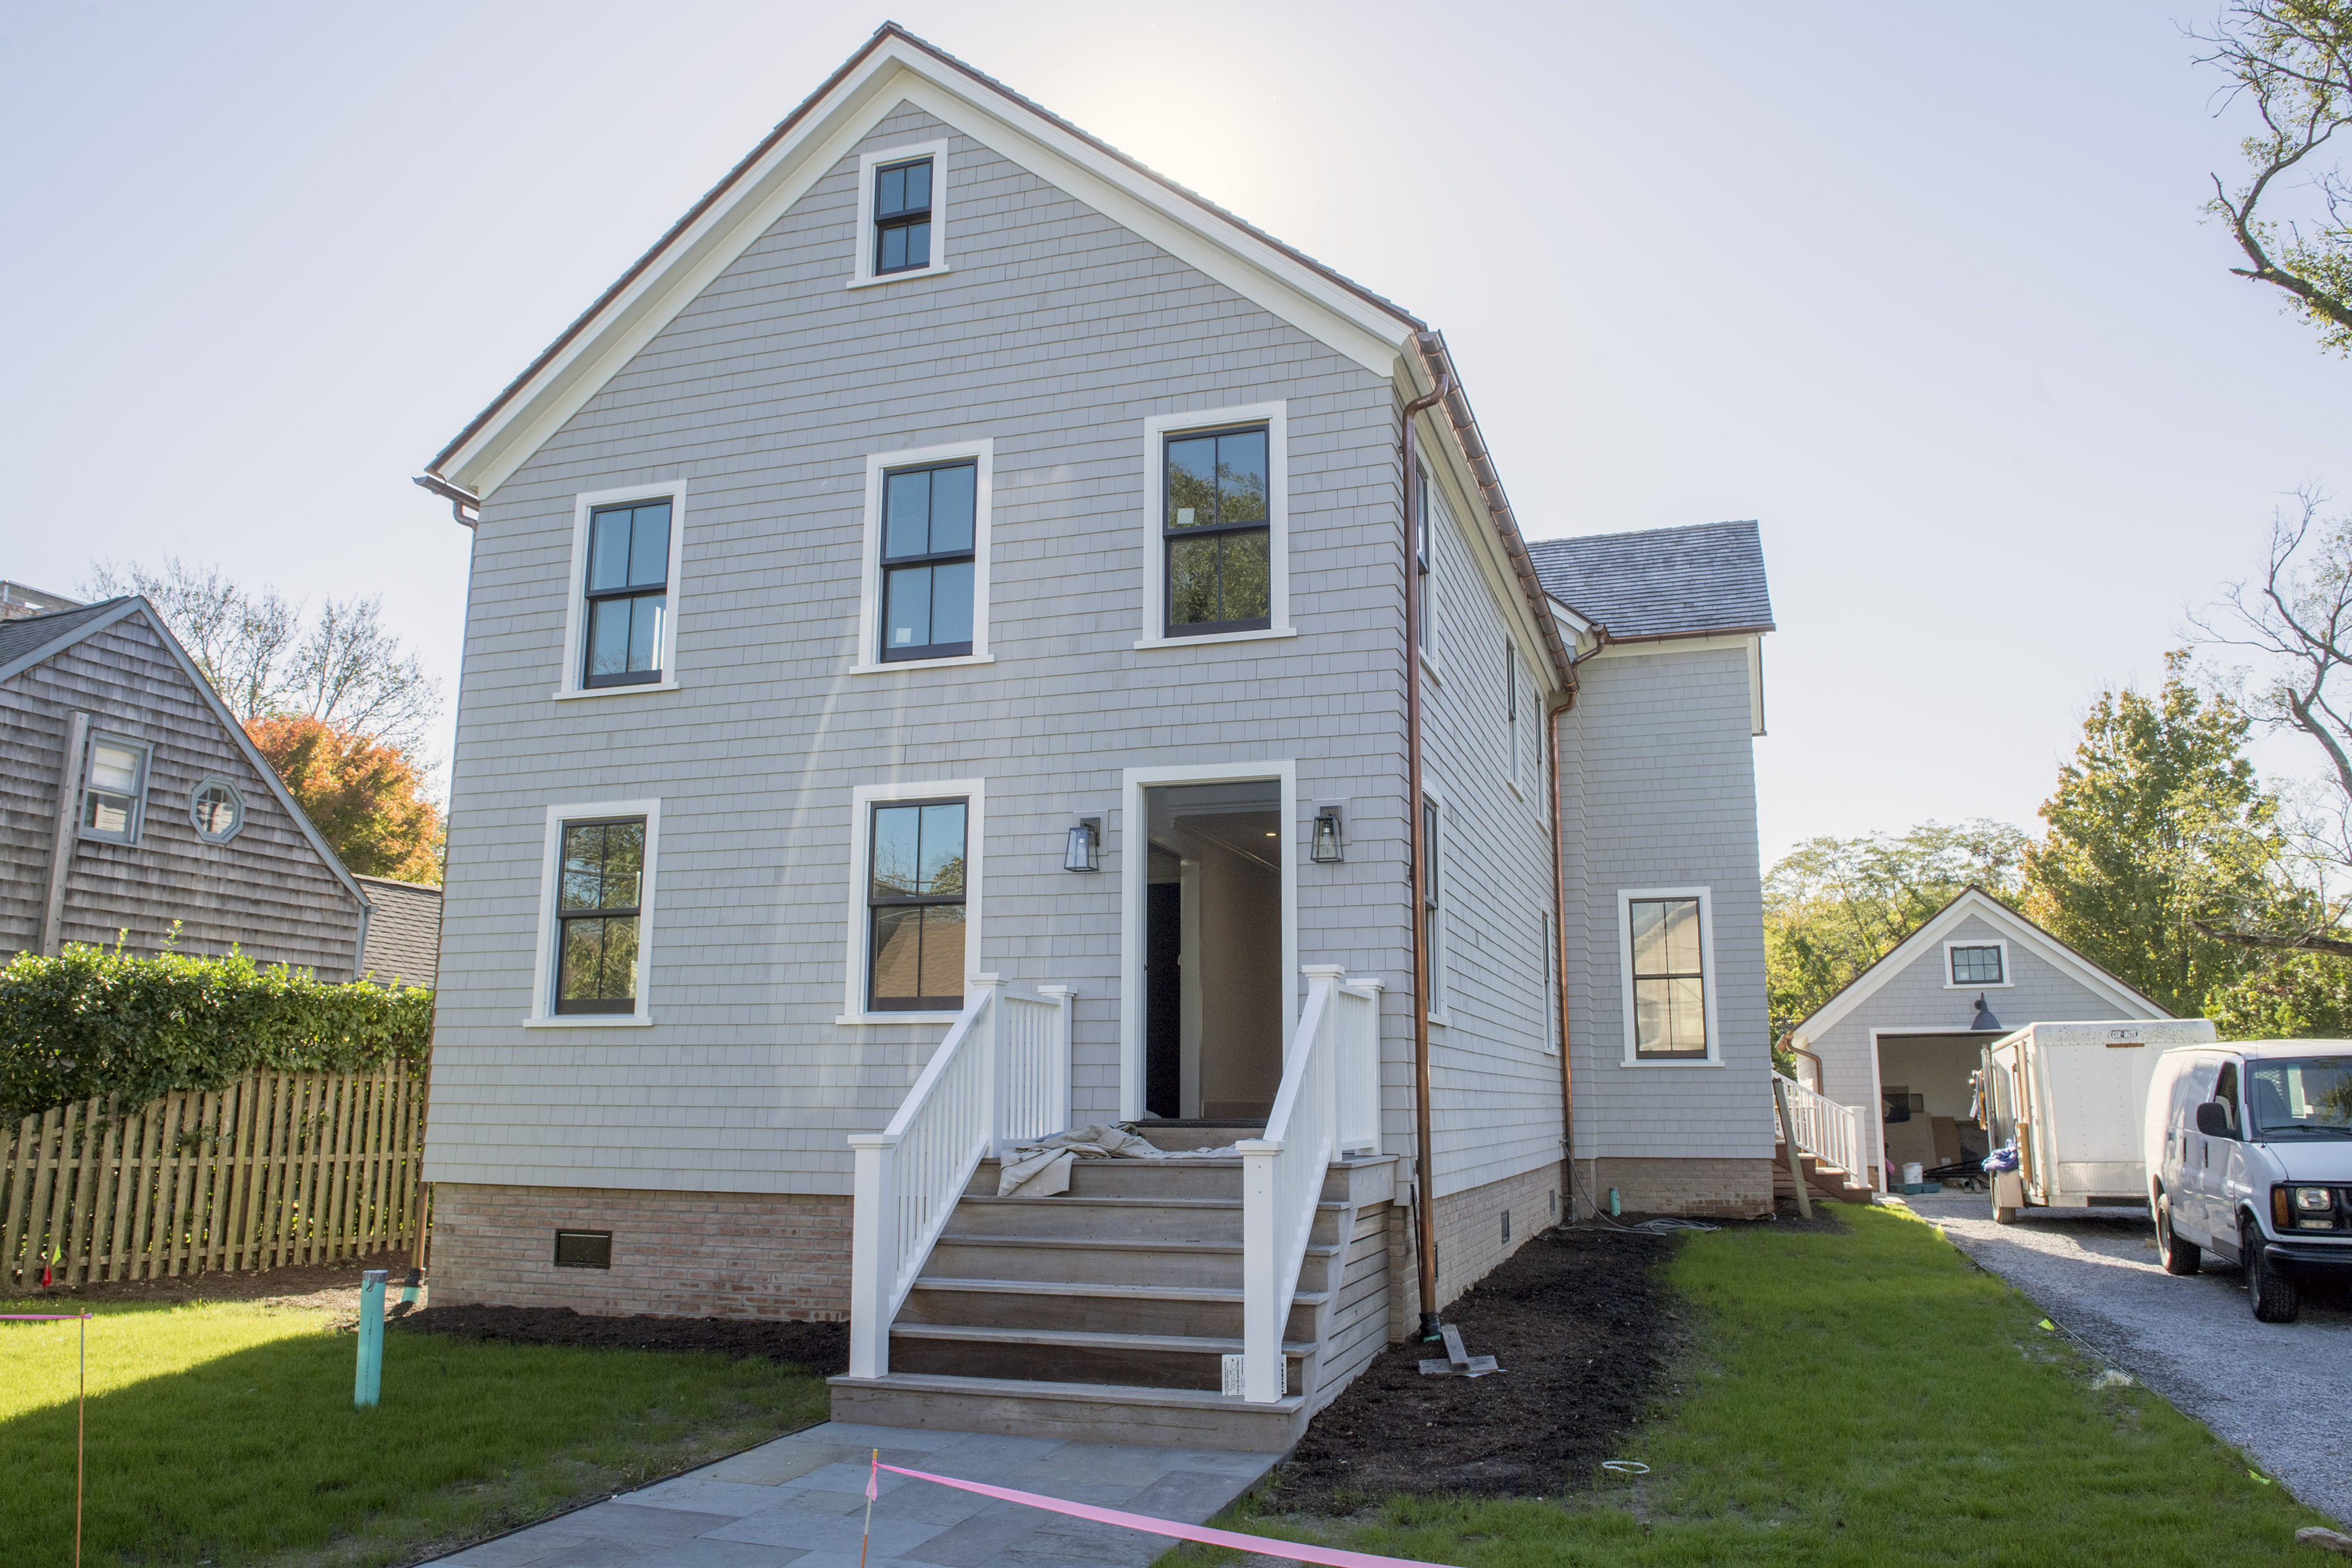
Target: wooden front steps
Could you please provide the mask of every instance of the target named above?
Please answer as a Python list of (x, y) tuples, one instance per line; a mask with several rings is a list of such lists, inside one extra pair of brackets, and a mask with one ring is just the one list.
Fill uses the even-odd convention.
[[(1809, 1153), (1800, 1152), (1799, 1159), (1810, 1193), (1815, 1197), (1833, 1201), (1867, 1204), (1873, 1200), (1873, 1191), (1862, 1177), (1852, 1174)], [(1795, 1189), (1789, 1173), (1787, 1142), (1776, 1139), (1773, 1159), (1776, 1197), (1794, 1198)]]
[(1284, 1335), (1289, 1394), (1279, 1403), (1258, 1405), (1222, 1395), (1222, 1356), (1242, 1351), (1242, 1162), (1236, 1158), (1177, 1161), (1077, 1161), (1069, 1194), (1044, 1198), (996, 1197), (997, 1164), (982, 1163), (892, 1324), (887, 1376), (830, 1379), (834, 1418), (872, 1424), (1270, 1452), (1294, 1446), (1310, 1415), (1387, 1342), (1387, 1207), (1393, 1195), (1394, 1157), (1341, 1161), (1329, 1167)]

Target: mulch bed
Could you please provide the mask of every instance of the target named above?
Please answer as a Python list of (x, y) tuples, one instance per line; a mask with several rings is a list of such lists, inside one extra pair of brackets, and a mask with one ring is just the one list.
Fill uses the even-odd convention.
[(639, 1315), (618, 1317), (581, 1315), (570, 1308), (524, 1308), (478, 1305), (427, 1307), (394, 1321), (397, 1330), (503, 1342), (591, 1348), (714, 1352), (736, 1359), (763, 1359), (797, 1364), (814, 1373), (831, 1375), (847, 1369), (847, 1324)]
[[(1661, 1389), (1663, 1376), (1685, 1341), (1685, 1309), (1659, 1276), (1678, 1238), (1587, 1227), (1554, 1229), (1534, 1237), (1445, 1310), (1473, 1355), (1494, 1354), (1501, 1371), (1477, 1379), (1422, 1375), (1419, 1360), (1444, 1352), (1414, 1341), (1387, 1348), (1312, 1424), (1292, 1457), (1274, 1471), (1265, 1502), (1275, 1511), (1344, 1514), (1392, 1493), (1552, 1496), (1590, 1485)], [(1775, 1223), (1792, 1229), (1843, 1228), (1825, 1205), (1806, 1223), (1789, 1204)]]

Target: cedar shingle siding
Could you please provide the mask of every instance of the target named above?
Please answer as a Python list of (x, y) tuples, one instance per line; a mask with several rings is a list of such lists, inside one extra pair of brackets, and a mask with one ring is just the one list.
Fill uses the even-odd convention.
[[(74, 838), (62, 927), (63, 941), (123, 947), (139, 955), (161, 952), (178, 921), (177, 951), (210, 956), (236, 948), (257, 961), (311, 968), (325, 981), (351, 979), (360, 938), (361, 904), (295, 820), (165, 645), (142, 608), (0, 682), (0, 955), (37, 946), (61, 793), (68, 811), (79, 803), (79, 760), (62, 756), (74, 710), (89, 713), (91, 730), (152, 744), (142, 832), (135, 846)], [(190, 817), (191, 795), (202, 779), (228, 779), (245, 802), (244, 829), (226, 845), (204, 842)], [(110, 605), (0, 624), (0, 646), (18, 660), (119, 606)]]

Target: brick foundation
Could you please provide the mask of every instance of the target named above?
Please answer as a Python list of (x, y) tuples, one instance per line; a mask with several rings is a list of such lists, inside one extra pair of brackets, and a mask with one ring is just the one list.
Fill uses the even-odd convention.
[[(431, 1220), (431, 1299), (436, 1305), (567, 1306), (588, 1315), (652, 1314), (838, 1321), (848, 1317), (852, 1201), (845, 1196), (503, 1186), (442, 1183), (433, 1188)], [(611, 1232), (611, 1269), (553, 1267), (553, 1236), (557, 1228)]]
[[(1439, 1306), (1441, 1310), (1517, 1249), (1528, 1238), (1564, 1218), (1563, 1166), (1550, 1164), (1474, 1189), (1442, 1196), (1436, 1201)], [(1412, 1208), (1402, 1204), (1391, 1206), (1389, 1237), (1391, 1294), (1390, 1338), (1393, 1343), (1417, 1331), (1420, 1309)], [(1508, 1240), (1504, 1240), (1503, 1215), (1509, 1215)]]
[(1622, 1208), (1629, 1212), (1697, 1217), (1751, 1218), (1772, 1213), (1773, 1169), (1771, 1159), (1633, 1158), (1609, 1157), (1574, 1162), (1580, 1188), (1574, 1195), (1579, 1216), (1591, 1215), (1598, 1206), (1605, 1211), (1608, 1189), (1618, 1188)]

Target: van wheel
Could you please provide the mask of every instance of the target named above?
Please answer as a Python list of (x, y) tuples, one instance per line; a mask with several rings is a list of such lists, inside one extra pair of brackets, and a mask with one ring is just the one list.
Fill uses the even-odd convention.
[(2168, 1194), (2158, 1198), (2155, 1219), (2158, 1246), (2165, 1271), (2172, 1275), (2182, 1276), (2198, 1274), (2201, 1268), (2201, 1254), (2199, 1246), (2179, 1240), (2173, 1228), (2169, 1198)]
[(2263, 1238), (2259, 1226), (2250, 1219), (2241, 1222), (2241, 1254), (2248, 1284), (2250, 1303), (2254, 1316), (2261, 1321), (2278, 1323), (2294, 1322), (2299, 1313), (2299, 1290), (2294, 1281), (2280, 1273), (2263, 1252)]

